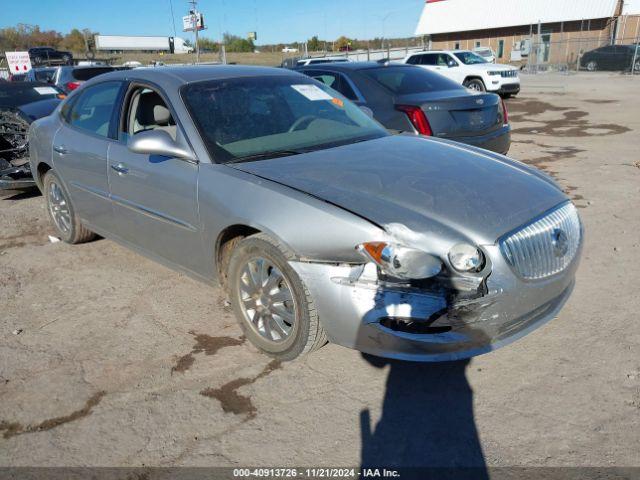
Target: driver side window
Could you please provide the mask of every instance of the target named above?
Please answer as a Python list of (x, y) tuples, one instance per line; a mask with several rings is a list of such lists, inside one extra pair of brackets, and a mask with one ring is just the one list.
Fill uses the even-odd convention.
[(159, 130), (165, 130), (175, 141), (177, 136), (177, 127), (169, 109), (160, 95), (155, 91), (146, 87), (139, 87), (130, 96), (128, 114), (126, 120), (125, 133), (130, 136), (144, 131)]

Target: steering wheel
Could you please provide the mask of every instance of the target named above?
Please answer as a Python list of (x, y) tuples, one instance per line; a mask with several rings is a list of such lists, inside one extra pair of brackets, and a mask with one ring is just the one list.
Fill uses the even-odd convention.
[(295, 121), (291, 126), (288, 131), (288, 132), (292, 132), (298, 130), (300, 126), (301, 126), (306, 123), (309, 123), (318, 117), (314, 116), (316, 115), (304, 115)]

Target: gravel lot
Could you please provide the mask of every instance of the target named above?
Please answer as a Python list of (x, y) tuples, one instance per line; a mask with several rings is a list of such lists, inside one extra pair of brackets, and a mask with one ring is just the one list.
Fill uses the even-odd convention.
[(545, 75), (523, 78), (523, 93), (508, 103), (514, 134), (511, 155), (552, 173), (576, 201), (586, 227), (586, 244), (574, 294), (557, 319), (515, 344), (467, 362), (425, 365), (379, 360), (331, 344), (296, 362), (277, 364), (244, 342), (221, 291), (166, 269), (105, 239), (77, 246), (48, 242), (49, 227), (42, 197), (31, 193), (0, 198), (0, 466), (171, 466), (178, 465), (211, 466), (357, 466), (363, 462), (410, 465), (640, 466), (640, 296), (637, 292), (640, 249), (640, 94), (640, 78), (615, 74)]

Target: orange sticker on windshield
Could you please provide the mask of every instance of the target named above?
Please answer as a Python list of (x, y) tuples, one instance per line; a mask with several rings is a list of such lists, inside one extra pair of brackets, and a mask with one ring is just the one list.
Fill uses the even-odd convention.
[(343, 107), (344, 103), (341, 99), (333, 97), (331, 101), (336, 105), (340, 107)]

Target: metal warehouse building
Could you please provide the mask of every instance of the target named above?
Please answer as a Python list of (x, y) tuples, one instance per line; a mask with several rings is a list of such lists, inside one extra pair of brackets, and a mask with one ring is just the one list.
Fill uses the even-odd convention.
[(416, 30), (416, 36), (422, 36), (432, 49), (472, 49), (479, 46), (491, 47), (496, 54), (497, 61), (503, 63), (534, 60), (537, 65), (560, 65), (575, 66), (579, 57), (583, 52), (608, 44), (629, 44), (637, 42), (640, 31), (640, 0), (427, 0)]

